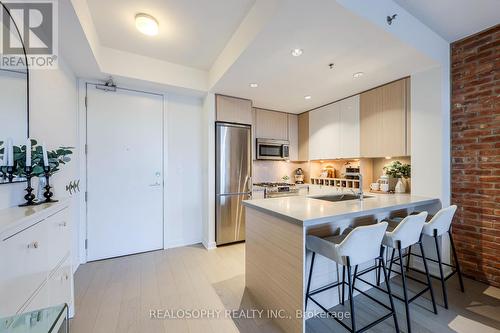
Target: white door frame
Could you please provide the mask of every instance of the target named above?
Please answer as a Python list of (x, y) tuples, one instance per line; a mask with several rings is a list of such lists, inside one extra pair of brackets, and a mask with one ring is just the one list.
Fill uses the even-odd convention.
[[(94, 80), (78, 79), (78, 125), (79, 149), (80, 191), (84, 193), (80, 197), (80, 208), (79, 212), (80, 220), (78, 233), (79, 245), (79, 263), (73, 266), (75, 272), (80, 264), (87, 263), (87, 249), (86, 244), (88, 227), (86, 194), (87, 190), (87, 157), (86, 153), (87, 139), (87, 89), (88, 85), (104, 84), (101, 82), (97, 82)], [(162, 112), (162, 162), (163, 174), (162, 178), (163, 184), (162, 199), (163, 244), (163, 249), (167, 249), (166, 238), (166, 212), (167, 206), (165, 203), (168, 195), (165, 188), (167, 184), (167, 167), (168, 163), (167, 140), (167, 136), (165, 132), (167, 127), (167, 119), (166, 114), (168, 107), (168, 96), (165, 92), (151, 91), (147, 91), (119, 86), (119, 89), (161, 96), (163, 101)]]

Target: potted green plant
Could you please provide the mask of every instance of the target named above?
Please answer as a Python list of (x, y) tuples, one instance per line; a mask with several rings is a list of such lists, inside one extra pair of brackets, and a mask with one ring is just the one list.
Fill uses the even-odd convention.
[(395, 188), (395, 193), (406, 193), (406, 186), (405, 182), (411, 177), (411, 164), (404, 164), (399, 161), (393, 161), (385, 166), (384, 169), (385, 174), (393, 178), (398, 179)]

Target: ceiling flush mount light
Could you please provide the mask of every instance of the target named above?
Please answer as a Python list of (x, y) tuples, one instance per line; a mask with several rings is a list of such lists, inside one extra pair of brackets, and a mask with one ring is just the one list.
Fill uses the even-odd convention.
[(293, 49), (291, 52), (291, 53), (294, 57), (298, 57), (302, 55), (303, 54), (303, 50), (299, 48), (295, 48), (297, 49)]
[(136, 28), (142, 33), (146, 35), (153, 36), (157, 35), (159, 32), (159, 25), (157, 20), (152, 16), (147, 14), (141, 13), (140, 13), (136, 15), (135, 20)]
[(306, 100), (309, 100), (313, 97), (309, 95), (305, 95), (307, 96), (304, 96), (305, 101)]
[(363, 72), (358, 72), (353, 74), (353, 78), (358, 79), (356, 78), (361, 78), (364, 74)]
[(257, 88), (258, 86), (258, 84), (256, 83), (251, 83), (248, 85), (252, 88)]

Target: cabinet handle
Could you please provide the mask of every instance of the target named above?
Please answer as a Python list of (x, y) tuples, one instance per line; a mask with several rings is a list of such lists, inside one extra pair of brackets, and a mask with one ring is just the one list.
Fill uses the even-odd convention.
[(36, 249), (40, 246), (39, 245), (38, 241), (35, 241), (29, 244), (28, 245), (27, 247), (32, 249)]

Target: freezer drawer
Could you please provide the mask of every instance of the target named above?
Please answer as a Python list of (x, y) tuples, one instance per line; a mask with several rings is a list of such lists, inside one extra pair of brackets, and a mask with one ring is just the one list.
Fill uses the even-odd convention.
[(217, 195), (216, 200), (216, 241), (217, 245), (221, 245), (236, 242), (243, 241), (245, 238), (245, 211), (241, 201), (250, 199), (250, 194), (235, 194), (233, 195)]

